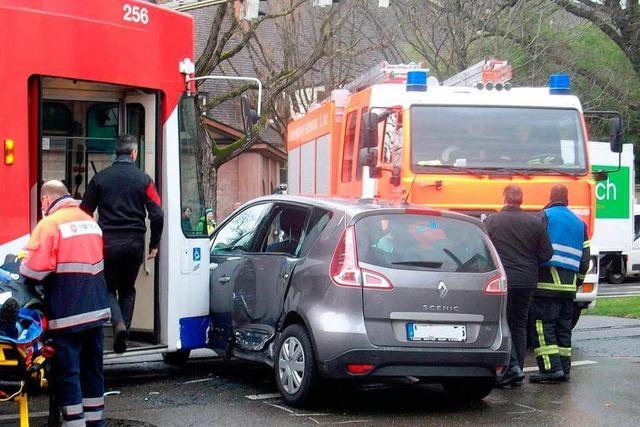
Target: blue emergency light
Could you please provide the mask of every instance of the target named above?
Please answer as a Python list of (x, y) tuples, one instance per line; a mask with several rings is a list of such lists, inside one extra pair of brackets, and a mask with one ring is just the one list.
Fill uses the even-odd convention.
[(428, 70), (423, 69), (413, 70), (407, 72), (406, 88), (407, 92), (414, 91), (424, 92), (427, 91)]
[(549, 80), (549, 90), (551, 94), (570, 94), (570, 76), (565, 73), (560, 73), (558, 74), (554, 74), (550, 75)]

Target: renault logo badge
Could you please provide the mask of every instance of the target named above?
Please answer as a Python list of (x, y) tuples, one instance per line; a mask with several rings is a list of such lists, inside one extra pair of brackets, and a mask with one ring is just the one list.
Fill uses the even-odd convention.
[(448, 289), (443, 281), (440, 281), (437, 288), (440, 298), (445, 298), (448, 292)]

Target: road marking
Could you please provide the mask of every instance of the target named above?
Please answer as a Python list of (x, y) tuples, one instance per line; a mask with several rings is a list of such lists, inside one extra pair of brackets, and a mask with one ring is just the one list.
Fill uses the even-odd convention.
[(285, 411), (289, 413), (289, 414), (293, 414), (296, 413), (292, 410), (286, 407), (269, 402), (263, 402), (266, 404)]
[[(582, 361), (575, 361), (571, 363), (571, 366), (580, 366), (596, 364), (599, 363), (595, 361), (586, 360)], [(538, 371), (538, 367), (525, 367), (522, 372), (536, 372)]]
[(182, 383), (182, 385), (198, 383), (199, 383), (216, 380), (214, 379), (216, 378), (205, 378), (201, 379), (187, 381)]
[(281, 393), (266, 393), (266, 394), (246, 395), (245, 397), (249, 399), (250, 400), (262, 400), (273, 399), (281, 397)]
[(300, 417), (320, 416), (331, 416), (335, 414), (323, 413), (292, 413), (290, 414), (291, 416)]

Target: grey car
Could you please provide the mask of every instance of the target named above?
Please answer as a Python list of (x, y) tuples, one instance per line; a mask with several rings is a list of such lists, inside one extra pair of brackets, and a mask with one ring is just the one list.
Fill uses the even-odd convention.
[(211, 241), (211, 287), (209, 345), (221, 355), (266, 363), (274, 368), (277, 386), (288, 404), (298, 407), (310, 401), (324, 378), (369, 378), (414, 377), (426, 382), (442, 383), (447, 392), (464, 399), (480, 399), (488, 395), (509, 362), (510, 335), (506, 320), (506, 280), (500, 261), (480, 221), (461, 214), (431, 210), (421, 207), (352, 200), (312, 198), (293, 196), (271, 196), (256, 199), (244, 205), (218, 227)]

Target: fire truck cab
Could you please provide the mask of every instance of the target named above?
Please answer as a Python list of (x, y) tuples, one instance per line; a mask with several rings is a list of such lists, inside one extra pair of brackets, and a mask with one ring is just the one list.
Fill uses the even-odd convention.
[[(383, 63), (342, 89), (334, 91), (329, 98), (289, 124), (287, 141), (289, 173), (288, 184), (290, 193), (401, 200), (481, 217), (497, 211), (503, 206), (503, 189), (511, 183), (522, 187), (524, 197), (523, 210), (539, 212), (547, 204), (551, 187), (558, 183), (566, 184), (570, 194), (570, 207), (592, 230), (594, 218), (594, 186), (586, 147), (587, 133), (580, 100), (570, 92), (568, 75), (552, 75), (549, 87), (531, 88), (514, 88), (499, 80), (501, 74), (512, 74), (505, 61), (489, 61), (481, 64), (481, 72), (474, 82), (466, 72), (441, 84), (418, 64), (394, 65)], [(593, 274), (585, 285), (591, 302), (597, 293), (597, 276)]]

